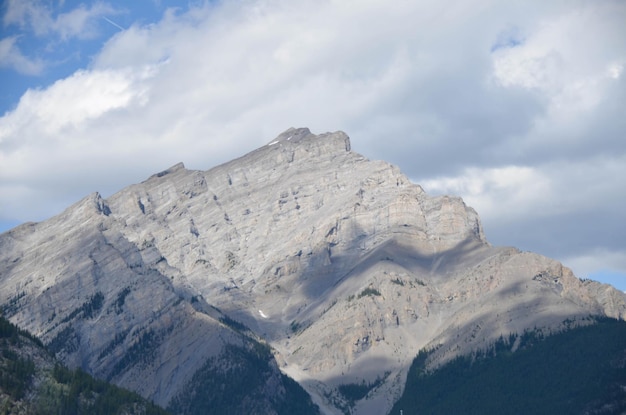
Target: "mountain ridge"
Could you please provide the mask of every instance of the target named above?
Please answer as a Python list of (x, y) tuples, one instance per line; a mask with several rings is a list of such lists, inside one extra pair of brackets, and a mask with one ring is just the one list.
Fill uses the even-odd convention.
[[(26, 224), (0, 235), (0, 300), (14, 322), (38, 335), (47, 343), (60, 344), (58, 352), (64, 361), (137, 391), (166, 407), (203, 362), (218, 357), (227, 345), (250, 342), (223, 322), (228, 321), (247, 326), (255, 338), (271, 344), (278, 367), (301, 384), (325, 413), (341, 413), (347, 404), (357, 414), (388, 412), (400, 392), (413, 357), (424, 347), (439, 346), (431, 361), (434, 366), (481, 347), (498, 338), (534, 326), (559, 327), (567, 319), (581, 319), (591, 314), (625, 318), (626, 295), (594, 281), (581, 281), (557, 261), (513, 248), (490, 246), (485, 236), (477, 213), (456, 196), (430, 196), (389, 163), (369, 160), (352, 150), (349, 137), (342, 132), (313, 135), (307, 128), (290, 129), (260, 148), (206, 171), (187, 170), (181, 162), (105, 199), (94, 192), (55, 217), (38, 224)], [(341, 392), (342, 384), (378, 384), (374, 392), (349, 404)], [(146, 344), (151, 359), (129, 356), (136, 344)], [(122, 369), (120, 362), (133, 363)]]

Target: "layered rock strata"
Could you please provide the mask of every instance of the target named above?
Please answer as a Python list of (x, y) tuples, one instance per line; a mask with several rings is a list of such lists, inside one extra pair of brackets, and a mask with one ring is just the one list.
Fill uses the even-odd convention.
[[(104, 199), (95, 192), (54, 218), (35, 224), (24, 224), (0, 236), (0, 301), (10, 319), (56, 349), (65, 362), (132, 389), (166, 407), (204, 361), (221, 353), (223, 346), (247, 341), (224, 321), (238, 322), (252, 330), (250, 335), (271, 344), (280, 369), (303, 385), (326, 414), (337, 414), (349, 407), (356, 414), (386, 413), (400, 393), (410, 362), (420, 349), (438, 347), (432, 366), (484, 346), (498, 337), (533, 327), (558, 328), (565, 320), (576, 321), (590, 315), (626, 316), (626, 296), (609, 286), (579, 279), (555, 260), (511, 248), (490, 246), (485, 237), (477, 213), (456, 196), (430, 196), (389, 163), (369, 160), (351, 150), (349, 137), (343, 132), (314, 135), (307, 129), (289, 129), (266, 145), (242, 157), (206, 171), (192, 171), (179, 164)], [(341, 393), (341, 384), (373, 384), (367, 396), (352, 402)], [(148, 354), (131, 354), (144, 344)]]

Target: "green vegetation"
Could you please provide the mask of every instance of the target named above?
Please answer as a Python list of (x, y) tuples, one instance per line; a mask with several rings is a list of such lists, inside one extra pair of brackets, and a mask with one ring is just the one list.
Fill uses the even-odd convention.
[(81, 315), (86, 319), (90, 319), (96, 316), (100, 311), (104, 304), (104, 297), (103, 293), (98, 291), (80, 306), (73, 310), (58, 323), (53, 327), (66, 323), (70, 323), (56, 334), (56, 336), (47, 344), (47, 348), (55, 354), (63, 350), (69, 353), (76, 351), (80, 344), (80, 336), (70, 322)]
[(339, 392), (347, 401), (349, 406), (353, 407), (356, 402), (366, 397), (369, 392), (382, 384), (386, 377), (390, 375), (388, 371), (383, 377), (377, 377), (374, 381), (370, 383), (366, 383), (364, 379), (361, 383), (354, 383), (341, 385), (337, 388)]
[(55, 354), (63, 350), (68, 351), (66, 352), (70, 353), (77, 350), (80, 343), (80, 336), (71, 325), (68, 325), (55, 336), (46, 346), (51, 352)]
[(115, 337), (101, 352), (98, 357), (98, 359), (102, 359), (110, 353), (118, 346), (124, 341), (129, 333), (129, 331), (122, 331), (124, 332), (116, 333)]
[(126, 287), (121, 291), (119, 292), (114, 304), (115, 310), (117, 314), (121, 314), (123, 312), (123, 308), (126, 298), (130, 293), (131, 292), (130, 287)]
[[(11, 399), (15, 401), (22, 399), (27, 391), (32, 377), (35, 372), (35, 366), (33, 361), (29, 357), (21, 356), (16, 352), (26, 339), (41, 347), (41, 342), (28, 333), (20, 329), (1, 316), (0, 318), (0, 392), (4, 393)], [(2, 412), (8, 412), (8, 408), (3, 405)]]
[(124, 414), (164, 415), (168, 413), (161, 408), (147, 401), (137, 394), (102, 381), (95, 379), (88, 374), (79, 369), (71, 370), (57, 364), (52, 371), (53, 382), (49, 382), (43, 387), (36, 405), (36, 414), (43, 414), (76, 415), (88, 413), (94, 415)]
[(224, 314), (219, 319), (220, 322), (237, 332), (242, 333), (250, 332), (250, 329), (244, 324), (238, 321), (231, 318)]
[(35, 362), (46, 361), (51, 366), (55, 359), (43, 346), (40, 340), (0, 316), (0, 396), (4, 397), (0, 404), (0, 414), (23, 413), (38, 415), (70, 415), (87, 414), (100, 415), (111, 414), (164, 415), (168, 413), (163, 409), (147, 401), (137, 394), (95, 379), (81, 370), (70, 370), (57, 363), (50, 369), (35, 366)]
[(20, 336), (28, 339), (37, 345), (43, 347), (42, 342), (38, 338), (34, 336), (29, 332), (21, 329), (0, 315), (0, 340), (4, 346), (5, 342), (12, 344), (19, 344), (20, 340)]
[(200, 370), (196, 372), (181, 394), (173, 399), (168, 408), (172, 413), (188, 414), (255, 413), (300, 414), (318, 414), (319, 410), (312, 402), (308, 394), (293, 380), (284, 375), (276, 368), (270, 348), (265, 344), (252, 341), (246, 347), (227, 346), (219, 357), (209, 359)]
[[(405, 391), (390, 413), (397, 414), (402, 410), (404, 414), (450, 414), (454, 413), (475, 414), (495, 413), (500, 414), (522, 414), (591, 413), (605, 406), (601, 413), (621, 413), (626, 410), (626, 393), (619, 385), (626, 385), (626, 322), (599, 317), (592, 325), (574, 328), (545, 337), (539, 330), (499, 339), (490, 349), (479, 355), (459, 357), (432, 372), (426, 370), (424, 366), (430, 352), (423, 351), (416, 357), (409, 371)], [(519, 342), (518, 349), (513, 353), (512, 348), (513, 342)]]
[(295, 320), (293, 320), (290, 324), (290, 328), (293, 333), (297, 333), (298, 332), (303, 328), (301, 323), (300, 323)]
[(96, 292), (89, 300), (82, 305), (81, 310), (83, 313), (85, 319), (93, 318), (101, 309), (103, 305), (104, 299), (104, 295), (100, 292)]
[(23, 290), (21, 292), (12, 297), (6, 304), (2, 305), (1, 310), (4, 316), (11, 316), (15, 314), (18, 310), (20, 301), (26, 294)]
[[(127, 351), (122, 358), (115, 365), (109, 374), (108, 379), (111, 379), (129, 367), (136, 364), (147, 363), (151, 361), (155, 358), (157, 349), (165, 337), (173, 328), (169, 328), (171, 329), (159, 332), (149, 329), (143, 332)], [(124, 340), (121, 338), (120, 342)]]
[(104, 296), (101, 292), (97, 292), (92, 296), (85, 302), (79, 307), (74, 310), (64, 318), (60, 321), (61, 324), (70, 321), (82, 313), (84, 318), (92, 318), (99, 312), (103, 305), (104, 300)]
[(351, 407), (357, 401), (363, 398), (368, 394), (371, 389), (370, 385), (364, 382), (360, 384), (355, 383), (340, 385), (337, 390), (349, 401)]
[(15, 352), (7, 348), (3, 347), (1, 352), (0, 363), (0, 390), (7, 394), (13, 399), (18, 400), (22, 398), (27, 390), (32, 376), (35, 372), (35, 366), (33, 360), (20, 358)]
[(381, 296), (381, 294), (377, 289), (370, 287), (369, 287), (365, 289), (358, 295), (358, 298), (361, 298), (367, 296)]

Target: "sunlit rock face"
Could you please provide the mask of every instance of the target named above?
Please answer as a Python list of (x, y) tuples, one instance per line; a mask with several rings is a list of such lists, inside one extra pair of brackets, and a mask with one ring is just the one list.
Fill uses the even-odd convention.
[[(22, 225), (0, 236), (0, 302), (12, 321), (41, 337), (68, 363), (130, 388), (166, 406), (206, 360), (219, 355), (227, 344), (243, 345), (250, 337), (270, 343), (280, 369), (300, 383), (325, 413), (337, 414), (349, 406), (357, 415), (386, 413), (401, 391), (408, 367), (421, 347), (439, 347), (431, 366), (484, 346), (500, 336), (534, 327), (554, 327), (591, 315), (626, 316), (625, 295), (604, 284), (580, 280), (558, 262), (536, 254), (488, 244), (476, 212), (455, 196), (431, 197), (393, 166), (383, 161), (371, 161), (352, 151), (348, 136), (342, 132), (315, 135), (306, 129), (289, 129), (264, 146), (240, 158), (206, 171), (192, 171), (179, 164), (106, 198), (94, 193), (59, 215), (41, 223)], [(374, 385), (366, 396), (350, 402), (338, 386), (363, 382)], [(245, 324), (251, 331), (243, 335), (224, 322)]]

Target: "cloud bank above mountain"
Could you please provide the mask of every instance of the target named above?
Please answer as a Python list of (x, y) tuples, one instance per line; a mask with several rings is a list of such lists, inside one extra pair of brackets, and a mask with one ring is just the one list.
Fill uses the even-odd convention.
[[(306, 126), (316, 133), (341, 129), (351, 136), (353, 149), (373, 159), (384, 159), (395, 164), (429, 192), (459, 194), (480, 213), (490, 242), (518, 247), (561, 259), (583, 278), (604, 270), (618, 276), (626, 273), (625, 233), (626, 169), (626, 84), (624, 70), (626, 63), (626, 4), (620, 1), (464, 2), (301, 1), (194, 2), (175, 8), (164, 2), (124, 8), (101, 1), (79, 6), (66, 1), (51, 5), (35, 1), (8, 1), (3, 8), (0, 62), (7, 88), (17, 85), (19, 98), (5, 105), (0, 124), (0, 220), (6, 227), (25, 221), (44, 219), (96, 189), (106, 196), (182, 160), (188, 168), (206, 169), (258, 147), (290, 126)], [(63, 75), (55, 72), (71, 54), (82, 54)]]

